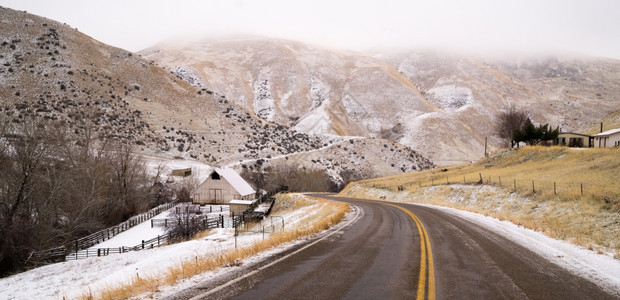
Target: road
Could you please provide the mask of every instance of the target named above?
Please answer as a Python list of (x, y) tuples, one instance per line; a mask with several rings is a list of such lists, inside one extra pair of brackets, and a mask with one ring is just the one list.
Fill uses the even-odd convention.
[(328, 236), (305, 245), (300, 249), (292, 250), (241, 274), (233, 274), (217, 282), (207, 283), (175, 295), (178, 299), (432, 299), (619, 299), (606, 293), (594, 284), (551, 263), (523, 246), (467, 221), (430, 207), (408, 204), (336, 198), (330, 198), (326, 194), (325, 198), (352, 203), (360, 215), (357, 220)]

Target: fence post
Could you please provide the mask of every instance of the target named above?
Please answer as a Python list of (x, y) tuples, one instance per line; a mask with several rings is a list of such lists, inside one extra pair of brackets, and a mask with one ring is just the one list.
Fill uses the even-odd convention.
[(516, 193), (516, 179), (514, 179), (513, 183), (514, 181), (514, 190)]
[(501, 176), (499, 176), (499, 183), (500, 187), (502, 187)]
[(583, 196), (583, 182), (581, 182), (581, 196)]
[(163, 220), (165, 220), (165, 223), (164, 221), (165, 224), (165, 228), (167, 228), (168, 219), (167, 218)]
[(556, 186), (556, 182), (554, 182), (554, 195), (558, 196), (557, 195)]
[(532, 180), (532, 185), (533, 193), (536, 193), (535, 189), (534, 180)]
[(155, 227), (154, 226), (154, 223), (152, 218), (150, 221), (151, 221), (151, 228)]
[(145, 243), (144, 239), (143, 241), (142, 239), (142, 249), (144, 249)]

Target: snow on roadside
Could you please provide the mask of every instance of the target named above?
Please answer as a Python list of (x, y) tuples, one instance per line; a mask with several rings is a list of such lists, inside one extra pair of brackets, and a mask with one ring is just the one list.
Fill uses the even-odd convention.
[(543, 234), (530, 229), (525, 228), (508, 221), (502, 221), (498, 219), (471, 212), (440, 206), (425, 204), (418, 205), (429, 206), (475, 223), (500, 235), (510, 239), (524, 246), (552, 262), (568, 270), (574, 274), (589, 280), (608, 291), (616, 296), (620, 296), (620, 261), (608, 255), (601, 254), (567, 242), (551, 238)]
[[(164, 272), (170, 267), (178, 265), (184, 260), (188, 260), (207, 255), (215, 255), (235, 248), (235, 243), (240, 247), (248, 246), (263, 238), (261, 233), (244, 233), (238, 236), (235, 242), (234, 230), (227, 228), (218, 228), (210, 231), (210, 235), (204, 238), (148, 250), (98, 257), (52, 264), (0, 279), (0, 299), (76, 299), (82, 295), (119, 284), (126, 283), (139, 276), (148, 276)], [(313, 204), (281, 215), (284, 219), (286, 229), (295, 228), (297, 220), (317, 210), (320, 204)], [(162, 287), (162, 292), (172, 293), (180, 288), (189, 287), (196, 283), (214, 276), (220, 272), (229, 272), (231, 268), (222, 268), (211, 272), (207, 272), (194, 279), (185, 280), (173, 288)], [(143, 232), (150, 232), (150, 220), (129, 230), (127, 235), (135, 235), (131, 230)], [(273, 252), (281, 251), (282, 246), (245, 261), (243, 263), (265, 257)], [(118, 235), (118, 239), (108, 241), (115, 246), (126, 238)], [(102, 247), (100, 243), (97, 247)]]

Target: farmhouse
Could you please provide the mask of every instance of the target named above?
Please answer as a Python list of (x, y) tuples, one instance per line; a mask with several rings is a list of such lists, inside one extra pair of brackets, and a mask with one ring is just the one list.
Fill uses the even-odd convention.
[(593, 142), (594, 138), (588, 135), (576, 133), (566, 132), (562, 132), (564, 133), (559, 133), (558, 137), (555, 141), (555, 144), (562, 146), (575, 147), (593, 147)]
[(231, 169), (225, 169), (215, 168), (209, 175), (206, 180), (197, 187), (193, 194), (193, 203), (198, 204), (229, 204), (231, 200), (254, 200), (256, 197), (256, 191), (235, 171)]
[(599, 133), (599, 134), (594, 135), (594, 147), (613, 147), (620, 146), (620, 128), (616, 128), (618, 129), (613, 129)]

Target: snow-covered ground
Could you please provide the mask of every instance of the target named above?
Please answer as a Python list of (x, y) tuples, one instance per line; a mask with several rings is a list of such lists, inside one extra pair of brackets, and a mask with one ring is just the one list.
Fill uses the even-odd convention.
[[(72, 299), (84, 293), (126, 282), (135, 277), (163, 272), (169, 267), (199, 256), (218, 253), (235, 248), (235, 239), (232, 229), (217, 229), (205, 238), (154, 249), (60, 263), (39, 268), (6, 278), (0, 279), (0, 299)], [(561, 241), (550, 238), (540, 233), (516, 225), (507, 221), (503, 221), (478, 214), (445, 207), (432, 206), (456, 216), (466, 219), (526, 246), (542, 256), (580, 276), (588, 279), (614, 294), (620, 297), (620, 261), (608, 255), (601, 254)], [(236, 266), (218, 269), (181, 282), (173, 287), (162, 287), (158, 295), (162, 297), (224, 273), (237, 270), (242, 267)], [(287, 228), (294, 228), (296, 221), (315, 207), (309, 206), (283, 215)], [(237, 238), (238, 247), (248, 245), (262, 238), (262, 234), (242, 234)], [(294, 244), (290, 244), (263, 253), (253, 258), (244, 261), (242, 265), (265, 258)], [(120, 235), (109, 241), (111, 245), (122, 244), (127, 237)], [(147, 228), (137, 226), (129, 231), (146, 232), (150, 231), (150, 222), (146, 221)]]
[[(0, 299), (74, 299), (85, 294), (128, 282), (137, 276), (147, 276), (164, 272), (170, 267), (178, 265), (182, 262), (211, 254), (215, 255), (235, 248), (248, 246), (263, 238), (262, 233), (243, 233), (235, 238), (234, 229), (226, 228), (212, 229), (207, 237), (201, 239), (140, 251), (63, 262), (42, 267), (8, 277), (0, 279)], [(152, 236), (155, 237), (163, 232), (163, 228), (151, 228), (149, 220), (118, 235), (103, 243), (99, 244), (94, 248), (126, 246), (136, 245)], [(215, 276), (221, 272), (226, 272), (238, 267), (229, 267), (210, 272), (182, 282), (173, 288), (162, 288), (162, 295), (188, 287)], [(282, 215), (286, 229), (294, 228), (296, 221), (302, 218), (316, 208), (316, 204)], [(262, 254), (252, 259), (261, 259), (274, 252), (284, 250), (289, 244)], [(164, 218), (170, 211), (157, 215), (155, 218)], [(219, 209), (213, 206), (213, 214), (219, 214)], [(208, 205), (201, 210), (208, 210)], [(244, 264), (253, 260), (249, 259)]]

